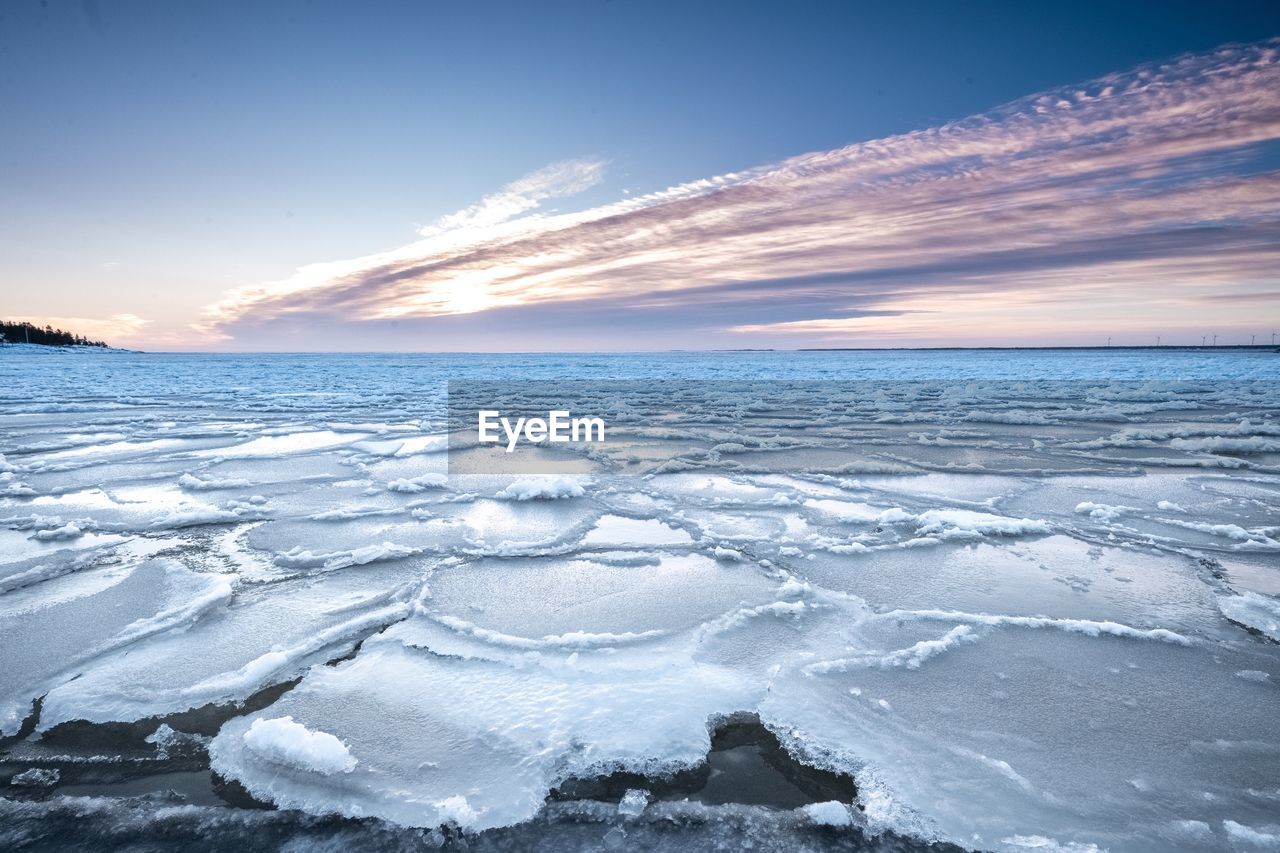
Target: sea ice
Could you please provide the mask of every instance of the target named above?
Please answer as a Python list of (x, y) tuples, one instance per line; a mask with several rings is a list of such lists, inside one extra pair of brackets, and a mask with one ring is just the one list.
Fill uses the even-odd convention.
[[(60, 772), (47, 802), (0, 799), (0, 819), (27, 827), (45, 821), (215, 833), (297, 832), (296, 847), (322, 841), (321, 832), (430, 833), (444, 823), (519, 848), (624, 844), (710, 849), (744, 840), (779, 849), (862, 843), (881, 832), (890, 846), (946, 841), (969, 849), (1191, 851), (1274, 847), (1280, 747), (1273, 697), (1280, 679), (1279, 368), (1257, 354), (811, 354), (500, 356), (468, 363), (448, 356), (230, 357), (209, 375), (193, 359), (120, 353), (71, 363), (5, 352), (0, 400), (0, 748), (18, 776), (34, 768)], [(617, 411), (605, 447), (544, 476), (445, 473), (445, 375), (510, 380), (526, 406), (567, 375), (598, 381), (602, 375), (638, 378), (592, 399)], [(799, 767), (853, 775), (856, 800), (823, 793), (776, 809), (749, 799), (751, 783), (718, 778), (723, 805), (664, 796), (662, 785), (729, 766), (707, 757), (717, 725), (753, 713)], [(254, 797), (294, 811), (272, 812), (93, 794), (73, 786), (83, 764), (148, 791), (134, 768), (201, 760), (207, 745), (210, 768)], [(605, 800), (567, 798), (570, 780), (590, 782)]]

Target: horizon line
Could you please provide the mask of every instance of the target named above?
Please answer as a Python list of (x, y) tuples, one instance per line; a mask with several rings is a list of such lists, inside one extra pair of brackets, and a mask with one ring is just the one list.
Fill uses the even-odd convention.
[(1248, 344), (1173, 344), (1018, 346), (985, 345), (981, 346), (813, 347), (781, 348), (711, 348), (701, 349), (679, 348), (647, 350), (314, 350), (148, 350), (129, 347), (31, 344), (19, 342), (1, 342), (0, 349), (27, 347), (45, 350), (89, 349), (153, 355), (206, 355), (229, 356), (264, 355), (563, 355), (636, 355), (726, 353), (869, 352), (1025, 351), (1252, 351), (1280, 353), (1280, 343)]

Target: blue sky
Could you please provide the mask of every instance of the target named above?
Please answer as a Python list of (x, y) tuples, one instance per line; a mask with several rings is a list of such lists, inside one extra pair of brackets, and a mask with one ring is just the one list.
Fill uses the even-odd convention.
[[(502, 349), (1019, 343), (1026, 316), (1086, 316), (1100, 280), (1131, 294), (1093, 327), (1035, 328), (1037, 341), (1089, 344), (1102, 335), (1199, 339), (1202, 319), (1239, 338), (1275, 311), (1278, 202), (1269, 181), (1277, 165), (1274, 124), (1248, 85), (1265, 87), (1275, 60), (1262, 52), (1214, 61), (1214, 49), (1229, 42), (1254, 43), (1280, 34), (1276, 4), (662, 3), (443, 4), (18, 2), (0, 10), (0, 108), (7, 130), (0, 154), (0, 270), (5, 315), (71, 321), (126, 344), (229, 349)], [(860, 172), (869, 151), (846, 154), (840, 206), (825, 208), (832, 229), (787, 230), (775, 213), (811, 209), (811, 198), (775, 176), (779, 164), (858, 143), (884, 144), (910, 158), (917, 178), (933, 169), (968, 174), (960, 160), (933, 163), (921, 147), (955, 145), (968, 120), (998, 126), (1067, 175), (1080, 158), (1045, 147), (1056, 133), (1078, 134), (1084, 148), (1111, 108), (1092, 100), (1074, 107), (1082, 121), (1023, 134), (1023, 119), (1035, 110), (1001, 105), (1110, 75), (1144, 74), (1188, 52), (1202, 57), (1198, 66), (1162, 72), (1189, 104), (1222, 100), (1205, 82), (1226, 73), (1248, 82), (1236, 94), (1259, 113), (1242, 127), (1224, 110), (1221, 134), (1248, 137), (1240, 146), (1195, 144), (1160, 161), (1094, 150), (1093, 175), (1118, 156), (1128, 174), (1061, 191), (1049, 219), (1024, 221), (1042, 261), (1010, 263), (1013, 240), (956, 250), (927, 269), (878, 253), (873, 228), (857, 217), (859, 192), (878, 198), (879, 222), (911, 215), (924, 251), (954, 195), (920, 196), (931, 220), (882, 200), (895, 176)], [(572, 227), (580, 238), (603, 216), (626, 215), (632, 229), (686, 229), (682, 240), (652, 244), (622, 265), (615, 244), (554, 243), (574, 276), (553, 276), (512, 254), (475, 256), (475, 241), (520, 240)], [(1136, 225), (1104, 246), (1101, 234), (1060, 229), (1121, 188), (1135, 200)], [(761, 253), (768, 234), (807, 248), (805, 256), (737, 265), (731, 246), (747, 233)], [(1141, 206), (1166, 190), (1241, 179), (1184, 203), (1187, 213), (1175, 222), (1160, 218), (1171, 202)], [(698, 257), (686, 232), (710, 227), (693, 204), (716, 207), (714, 264)], [(1157, 268), (1134, 270), (1133, 258), (1162, 258), (1198, 227), (1203, 252)], [(1161, 130), (1177, 115), (1151, 94), (1127, 121)], [(1142, 317), (1158, 277), (1173, 275), (1193, 289)], [(1016, 157), (993, 165), (981, 186), (1025, 186)], [(749, 191), (759, 179), (775, 194), (765, 210), (715, 200)], [(422, 270), (438, 268), (442, 250), (471, 260), (445, 287)], [(388, 262), (403, 270), (410, 255), (418, 262), (394, 289), (384, 286)], [(981, 207), (956, 205), (955, 218), (1003, 214), (989, 199)], [(1043, 185), (1011, 209), (1044, 210)], [(952, 128), (933, 142), (910, 143), (909, 133)], [(446, 218), (498, 197), (478, 218)], [(606, 255), (616, 268), (583, 289)], [(672, 204), (652, 195), (670, 190), (687, 198)], [(1222, 207), (1204, 221), (1195, 213), (1211, 203)], [(487, 271), (504, 264), (509, 274), (499, 282)], [(982, 236), (956, 232), (956, 246)]]

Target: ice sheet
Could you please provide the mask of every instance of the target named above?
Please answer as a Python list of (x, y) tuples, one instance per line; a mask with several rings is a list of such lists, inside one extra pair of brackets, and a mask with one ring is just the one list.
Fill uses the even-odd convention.
[[(969, 849), (1262, 850), (1275, 834), (1280, 738), (1274, 707), (1280, 676), (1280, 426), (1274, 362), (1224, 356), (1212, 364), (1174, 354), (1111, 361), (1104, 376), (1092, 357), (866, 356), (796, 353), (592, 358), (509, 356), (469, 364), (445, 357), (233, 358), (207, 363), (177, 357), (104, 354), (75, 372), (48, 362), (6, 363), (0, 431), (0, 725), (13, 766), (70, 769), (67, 740), (115, 772), (139, 759), (119, 737), (209, 725), (208, 765), (253, 797), (293, 809), (299, 833), (319, 814), (372, 819), (356, 826), (486, 829), (527, 848), (593, 832), (591, 845), (674, 837), (687, 850), (740, 842), (743, 825), (762, 846), (803, 849), (885, 832), (905, 845), (944, 840)], [(535, 477), (449, 476), (443, 452), (444, 378), (519, 378), (527, 388), (566, 376), (644, 379), (615, 442), (566, 473)], [(854, 775), (857, 802), (817, 798), (799, 808), (667, 802), (644, 792), (661, 775), (703, 769), (715, 725), (754, 712), (796, 760)], [(84, 798), (79, 806), (160, 830), (179, 818), (135, 801)], [(558, 785), (617, 772), (625, 783), (612, 802), (557, 800)], [(284, 818), (227, 807), (221, 830)], [(769, 395), (740, 398), (742, 377), (778, 379)], [(35, 820), (27, 805), (2, 801), (4, 820)], [(676, 400), (683, 407), (650, 424), (643, 411)], [(801, 380), (867, 379), (857, 392)], [(67, 799), (30, 805), (65, 820)], [(1014, 375), (996, 394), (980, 379)], [(888, 382), (884, 369), (929, 382)], [(681, 386), (672, 377), (726, 381)]]

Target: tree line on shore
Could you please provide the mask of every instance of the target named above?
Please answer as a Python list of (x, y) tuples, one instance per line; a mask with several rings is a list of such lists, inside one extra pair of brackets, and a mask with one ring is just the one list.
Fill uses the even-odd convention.
[(42, 327), (26, 322), (14, 322), (0, 321), (0, 343), (27, 343), (54, 346), (67, 346), (72, 345), (102, 347), (108, 346), (105, 342), (91, 339), (75, 333), (57, 329), (48, 324)]

